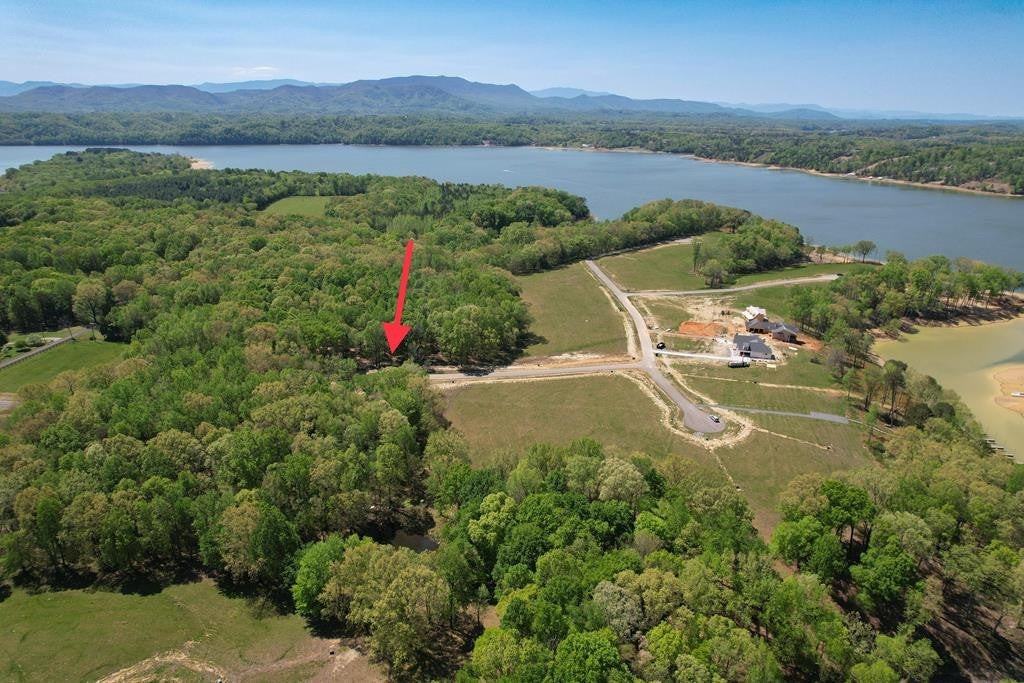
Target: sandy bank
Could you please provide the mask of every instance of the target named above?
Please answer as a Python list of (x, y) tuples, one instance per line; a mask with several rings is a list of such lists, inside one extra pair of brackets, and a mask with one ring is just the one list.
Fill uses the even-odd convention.
[(208, 170), (214, 167), (212, 162), (204, 159), (189, 157), (190, 164), (190, 168), (196, 170)]
[(1000, 387), (1001, 395), (995, 398), (995, 404), (1024, 416), (1024, 397), (1016, 397), (1011, 394), (1015, 392), (1024, 392), (1024, 366), (1006, 368), (994, 373), (993, 377)]

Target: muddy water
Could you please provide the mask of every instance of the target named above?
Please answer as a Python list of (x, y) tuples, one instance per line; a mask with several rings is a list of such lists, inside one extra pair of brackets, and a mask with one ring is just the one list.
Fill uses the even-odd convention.
[(994, 375), (1004, 369), (1024, 367), (1024, 317), (1012, 321), (973, 326), (922, 328), (917, 334), (906, 335), (899, 341), (887, 340), (876, 344), (875, 350), (882, 358), (902, 360), (917, 370), (934, 377), (945, 387), (957, 392), (975, 415), (987, 433), (1017, 457), (1018, 462), (1024, 462), (1024, 416), (997, 404), (995, 399), (1003, 394)]

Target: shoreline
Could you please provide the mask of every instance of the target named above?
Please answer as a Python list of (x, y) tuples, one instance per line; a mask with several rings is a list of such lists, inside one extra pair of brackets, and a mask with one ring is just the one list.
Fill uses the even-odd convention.
[(190, 163), (190, 169), (195, 170), (211, 170), (215, 167), (211, 161), (195, 157), (190, 156), (186, 157)]
[[(990, 197), (998, 197), (1010, 199), (1024, 199), (1024, 195), (999, 192), (934, 183), (927, 183), (877, 176), (862, 176), (771, 164), (710, 158), (690, 153), (674, 152), (664, 152), (635, 147), (608, 148), (591, 146), (587, 147), (571, 146), (529, 145), (534, 148), (553, 151), (611, 152), (616, 153), (661, 154), (686, 158), (705, 163), (724, 164), (779, 171), (794, 171), (827, 178), (855, 180), (872, 184), (886, 184), (925, 189), (955, 192)], [(479, 145), (486, 147), (502, 147), (499, 145)]]

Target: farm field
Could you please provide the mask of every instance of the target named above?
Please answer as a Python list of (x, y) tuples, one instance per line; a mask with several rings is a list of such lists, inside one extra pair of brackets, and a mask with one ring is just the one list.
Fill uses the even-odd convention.
[(673, 434), (662, 423), (659, 409), (647, 394), (629, 379), (615, 374), (574, 378), (563, 378), (534, 381), (471, 384), (448, 393), (445, 415), (466, 438), (477, 465), (489, 464), (507, 452), (517, 453), (534, 443), (542, 442), (563, 445), (580, 438), (591, 438), (603, 443), (610, 454), (628, 455), (639, 450), (657, 460), (673, 456), (688, 458), (716, 478), (722, 475), (708, 452)]
[[(157, 593), (148, 595), (76, 590), (30, 594), (19, 589), (0, 604), (0, 678), (12, 681), (73, 681), (96, 680), (160, 654), (177, 653), (161, 662), (154, 660), (138, 668), (137, 675), (125, 680), (215, 680), (219, 674), (230, 680), (292, 680), (309, 676), (329, 663), (332, 642), (310, 635), (304, 620), (293, 614), (281, 616), (268, 606), (223, 595), (208, 581), (170, 586)], [(365, 675), (376, 676), (361, 660)]]
[(522, 296), (534, 320), (529, 329), (540, 339), (525, 349), (525, 355), (533, 357), (556, 355), (569, 352), (608, 353), (625, 353), (627, 346), (622, 316), (596, 280), (590, 275), (582, 263), (576, 263), (559, 269), (515, 278), (522, 288)]
[(334, 197), (330, 196), (291, 196), (279, 200), (271, 204), (264, 209), (264, 213), (275, 215), (297, 215), (311, 217), (324, 217), (326, 207)]
[(0, 370), (0, 392), (14, 392), (26, 384), (47, 383), (63, 372), (83, 369), (115, 360), (123, 354), (127, 347), (123, 344), (90, 339), (83, 337), (75, 341), (63, 344), (15, 365)]

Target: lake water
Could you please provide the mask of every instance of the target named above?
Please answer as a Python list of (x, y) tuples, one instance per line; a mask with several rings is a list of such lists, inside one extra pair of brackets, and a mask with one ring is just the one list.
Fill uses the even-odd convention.
[[(935, 254), (972, 257), (1024, 270), (1024, 199), (994, 197), (821, 176), (798, 172), (701, 161), (677, 155), (486, 147), (386, 147), (331, 145), (283, 145), (279, 146), (132, 146), (136, 150), (183, 154), (211, 161), (215, 168), (253, 168), (427, 176), (444, 181), (552, 186), (583, 196), (597, 218), (613, 218), (639, 204), (658, 198), (694, 198), (739, 207), (796, 225), (814, 243), (837, 245), (870, 238), (883, 251), (893, 248), (913, 257)], [(49, 157), (59, 152), (82, 147), (0, 147), (0, 170)]]
[(1001, 395), (1000, 386), (993, 376), (1003, 369), (1024, 367), (1024, 317), (1012, 321), (973, 326), (922, 328), (915, 334), (903, 336), (901, 340), (887, 340), (876, 343), (874, 350), (881, 358), (902, 360), (918, 371), (935, 377), (941, 385), (958, 393), (988, 433), (1020, 461), (1024, 461), (1024, 416), (996, 404), (995, 398)]

